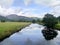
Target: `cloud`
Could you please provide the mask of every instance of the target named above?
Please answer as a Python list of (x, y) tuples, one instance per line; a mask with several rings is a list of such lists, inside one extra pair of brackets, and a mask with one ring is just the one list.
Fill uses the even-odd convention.
[(60, 4), (60, 0), (35, 0), (35, 3), (38, 4), (47, 6), (52, 7), (56, 6)]
[(38, 17), (39, 14), (34, 14), (30, 12), (25, 12), (27, 13), (22, 12), (18, 13), (19, 16), (23, 16), (30, 17)]
[(46, 12), (39, 14), (38, 14), (31, 12), (37, 9), (27, 9), (23, 10), (16, 14), (20, 16), (32, 17), (37, 17), (41, 18), (45, 16), (43, 15), (47, 13)]
[(31, 2), (33, 0), (24, 0), (25, 5), (28, 6)]
[(42, 5), (53, 7), (60, 5), (60, 0), (24, 0), (24, 2), (27, 6), (28, 5), (33, 2), (33, 3), (37, 4)]
[(54, 16), (58, 17), (59, 15), (60, 17), (60, 6), (55, 6), (57, 7), (54, 7), (51, 13), (55, 15)]
[(34, 17), (38, 14), (35, 13), (34, 15), (33, 12), (34, 11), (38, 9), (28, 8), (27, 9), (23, 9), (18, 13), (16, 14), (18, 15), (30, 17)]
[(33, 2), (34, 3), (40, 6), (41, 5), (46, 6), (50, 8), (52, 8), (51, 12), (48, 12), (54, 14), (56, 16), (60, 16), (60, 0), (27, 0), (29, 1), (25, 0), (25, 2), (27, 5), (28, 7), (29, 4)]
[(7, 15), (12, 14), (16, 14), (20, 12), (21, 10), (21, 9), (17, 7), (15, 9), (14, 7), (8, 8), (2, 8), (0, 5), (0, 15), (6, 16)]
[(15, 0), (0, 0), (0, 6), (5, 7), (10, 7), (14, 1)]
[(17, 12), (17, 9), (11, 8), (10, 8), (12, 5), (14, 1), (15, 0), (0, 0), (0, 15), (9, 15), (7, 14), (15, 13), (15, 9)]
[[(36, 15), (35, 11), (39, 10), (37, 9), (31, 8), (23, 9), (19, 7), (11, 7), (12, 3), (13, 5), (14, 0), (1, 0), (0, 3), (0, 15), (4, 15), (5, 16), (11, 14), (17, 14), (22, 16), (33, 17), (44, 17), (44, 13), (45, 14), (48, 12), (39, 12), (42, 14), (40, 14), (37, 13)], [(60, 16), (60, 0), (24, 0), (24, 4), (27, 6), (32, 3), (34, 3), (40, 6), (41, 5), (51, 8), (52, 8), (48, 13), (51, 13), (55, 15), (56, 16)]]

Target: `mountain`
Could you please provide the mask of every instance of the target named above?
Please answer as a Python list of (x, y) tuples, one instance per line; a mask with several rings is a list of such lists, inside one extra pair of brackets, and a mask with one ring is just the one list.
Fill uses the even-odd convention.
[(16, 14), (12, 14), (5, 17), (12, 20), (19, 20), (19, 16), (16, 15)]
[(34, 19), (32, 18), (31, 18), (23, 16), (19, 16), (15, 14), (11, 14), (7, 16), (6, 17), (6, 18), (16, 21), (32, 21)]
[(14, 21), (12, 20), (7, 18), (7, 17), (0, 15), (0, 21), (4, 20), (5, 21)]
[(5, 17), (0, 15), (0, 22), (1, 20), (10, 21), (31, 21), (35, 20), (35, 21), (39, 19), (40, 18), (35, 17), (31, 17), (19, 16), (15, 14), (11, 14)]

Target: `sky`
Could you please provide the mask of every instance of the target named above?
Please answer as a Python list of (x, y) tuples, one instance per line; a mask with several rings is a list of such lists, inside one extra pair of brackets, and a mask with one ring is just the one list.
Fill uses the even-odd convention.
[(40, 18), (44, 17), (45, 14), (48, 13), (52, 14), (57, 17), (60, 16), (60, 0), (0, 0), (0, 15), (6, 16), (12, 14), (16, 14), (20, 16), (34, 17), (39, 17)]

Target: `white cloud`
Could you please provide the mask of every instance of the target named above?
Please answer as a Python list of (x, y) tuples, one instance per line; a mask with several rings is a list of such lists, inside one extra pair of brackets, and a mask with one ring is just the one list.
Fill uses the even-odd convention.
[(15, 0), (0, 0), (0, 15), (5, 15), (3, 16), (8, 15), (19, 11), (16, 10), (18, 9), (10, 8), (12, 5), (14, 1)]
[(33, 0), (24, 0), (25, 5), (28, 6), (31, 2)]
[(0, 6), (5, 7), (10, 7), (14, 1), (15, 0), (0, 0)]
[(43, 5), (52, 7), (60, 5), (60, 0), (24, 0), (24, 2), (27, 6), (28, 5), (33, 2), (33, 3), (41, 5)]
[(18, 13), (19, 16), (23, 16), (30, 17), (38, 17), (38, 14), (33, 14), (30, 12), (25, 12), (27, 13), (22, 12)]
[(31, 17), (37, 17), (41, 18), (45, 16), (43, 15), (47, 13), (46, 12), (44, 13), (38, 14), (34, 13), (36, 14), (32, 13), (29, 9), (28, 11), (24, 10), (26, 11), (22, 11), (16, 15), (22, 16)]
[(28, 1), (26, 0), (25, 1), (27, 4), (28, 5), (32, 2), (38, 5), (41, 5), (46, 6), (50, 8), (52, 8), (51, 12), (48, 13), (56, 14), (54, 15), (56, 16), (60, 16), (60, 0), (31, 0), (33, 1), (29, 0)]
[(7, 15), (11, 14), (15, 14), (19, 13), (21, 9), (17, 7), (16, 8), (10, 7), (12, 8), (2, 8), (0, 5), (0, 15), (6, 16)]
[(35, 0), (33, 1), (37, 4), (48, 6), (52, 7), (56, 6), (60, 4), (60, 0)]
[[(10, 14), (18, 14), (18, 15), (27, 16), (27, 17), (44, 17), (44, 14), (48, 12), (45, 12), (40, 14), (34, 14), (32, 13), (34, 10), (37, 10), (37, 9), (28, 8), (28, 9), (21, 9), (20, 7), (10, 7), (13, 4), (14, 0), (0, 0), (0, 14), (5, 16)], [(46, 6), (53, 9), (49, 13), (55, 14), (55, 16), (60, 16), (60, 0), (24, 0), (25, 5), (28, 6), (30, 3), (34, 3), (40, 6), (40, 5)], [(9, 8), (8, 8), (9, 7)]]
[(53, 8), (52, 13), (55, 14), (53, 15), (57, 17), (60, 16), (60, 6), (57, 6)]

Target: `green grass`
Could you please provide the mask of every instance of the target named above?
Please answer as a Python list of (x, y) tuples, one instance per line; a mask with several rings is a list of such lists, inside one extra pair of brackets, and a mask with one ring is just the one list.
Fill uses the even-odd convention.
[(21, 29), (25, 27), (31, 23), (23, 22), (3, 22), (1, 23), (0, 21), (0, 40), (1, 40), (9, 36), (15, 32), (19, 31), (19, 29)]
[(59, 30), (60, 30), (60, 23), (59, 23), (54, 27)]

